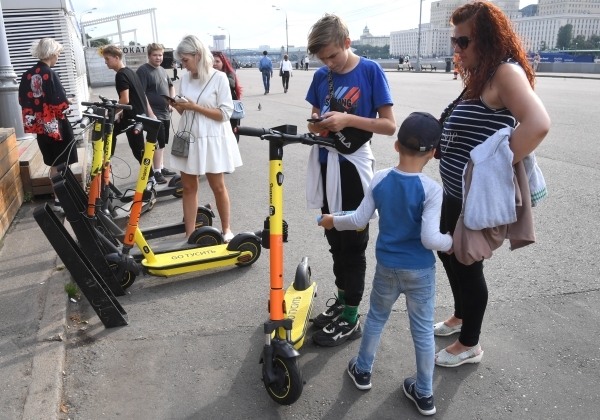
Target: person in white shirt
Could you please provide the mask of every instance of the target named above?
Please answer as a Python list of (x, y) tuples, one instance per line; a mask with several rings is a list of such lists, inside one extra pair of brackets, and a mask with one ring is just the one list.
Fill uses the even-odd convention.
[(284, 93), (287, 93), (289, 85), (289, 80), (292, 75), (292, 66), (291, 62), (290, 62), (287, 54), (285, 54), (283, 60), (280, 65), (281, 70), (282, 82), (284, 90)]

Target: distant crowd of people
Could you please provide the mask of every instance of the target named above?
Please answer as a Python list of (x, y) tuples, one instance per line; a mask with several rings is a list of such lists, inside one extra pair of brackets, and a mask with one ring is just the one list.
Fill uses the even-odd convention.
[[(461, 5), (451, 14), (455, 80), (460, 74), (464, 89), (438, 119), (426, 112), (413, 112), (404, 119), (390, 147), (398, 157), (398, 165), (374, 173), (375, 161), (370, 145), (373, 135), (393, 136), (397, 128), (389, 83), (379, 63), (353, 53), (348, 28), (339, 16), (327, 14), (313, 25), (308, 36), (308, 53), (324, 63), (314, 74), (306, 95), (309, 132), (332, 139), (335, 147), (312, 146), (307, 163), (306, 195), (308, 208), (319, 208), (331, 261), (335, 292), (334, 301), (312, 319), (318, 329), (311, 338), (319, 346), (335, 346), (363, 337), (359, 349), (343, 368), (359, 390), (370, 389), (374, 363), (381, 336), (397, 299), (404, 294), (415, 353), (416, 375), (403, 380), (403, 392), (422, 415), (435, 415), (433, 374), (435, 366), (450, 368), (481, 361), (484, 353), (480, 340), (488, 299), (488, 288), (484, 274), (483, 257), (468, 262), (455, 252), (460, 244), (455, 236), (462, 221), (466, 192), (463, 188), (463, 172), (474, 164), (478, 173), (513, 180), (513, 167), (529, 157), (549, 132), (550, 118), (534, 90), (536, 58), (533, 69), (508, 18), (492, 2), (476, 1)], [(215, 198), (225, 240), (233, 238), (230, 222), (230, 202), (224, 175), (243, 165), (233, 129), (240, 123), (231, 119), (235, 100), (241, 100), (243, 91), (233, 65), (222, 52), (212, 52), (193, 34), (183, 38), (174, 52), (185, 73), (178, 77), (176, 64), (172, 81), (162, 66), (164, 50), (158, 43), (147, 46), (148, 62), (134, 72), (123, 64), (121, 48), (111, 45), (102, 49), (106, 65), (114, 71), (119, 103), (132, 105), (133, 109), (120, 115), (115, 131), (118, 136), (125, 120), (141, 113), (163, 122), (153, 165), (156, 183), (179, 171), (183, 185), (183, 211), (187, 237), (193, 232), (198, 202), (198, 175), (205, 175)], [(40, 61), (23, 75), (19, 92), (26, 132), (35, 132), (47, 165), (65, 161), (60, 155), (65, 146), (64, 112), (70, 101), (52, 68), (63, 48), (55, 40), (43, 39), (33, 51)], [(361, 321), (359, 311), (365, 288), (369, 222), (378, 212), (379, 228), (374, 247), (376, 265), (367, 316)], [(436, 283), (436, 252), (449, 280), (454, 306), (445, 321), (434, 322)], [(175, 135), (186, 133), (190, 139), (188, 157), (170, 156), (170, 170), (163, 165), (163, 149), (168, 144), (172, 110), (181, 115)], [(495, 207), (475, 189), (487, 187), (475, 181), (475, 169), (469, 194), (482, 215), (494, 213)], [(259, 66), (266, 96), (270, 91), (274, 64), (265, 50)], [(293, 67), (286, 54), (279, 65), (284, 93), (288, 92)], [(145, 138), (127, 131), (129, 145), (135, 158), (142, 159)], [(438, 158), (442, 186), (422, 172), (432, 158)], [(434, 337), (455, 335), (459, 338), (437, 352)], [(506, 201), (514, 211), (514, 189)], [(492, 159), (487, 156), (491, 149), (504, 151)], [(478, 153), (486, 156), (475, 163), (470, 158)], [(308, 58), (300, 60), (303, 70), (308, 69)], [(177, 94), (186, 101), (168, 100)], [(176, 93), (173, 80), (180, 79)], [(499, 139), (498, 132), (509, 133)]]

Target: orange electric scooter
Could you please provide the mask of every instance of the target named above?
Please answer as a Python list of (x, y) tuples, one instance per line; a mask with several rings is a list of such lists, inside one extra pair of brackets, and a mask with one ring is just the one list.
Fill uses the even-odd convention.
[(290, 144), (297, 144), (333, 146), (333, 140), (310, 134), (297, 135), (297, 126), (283, 125), (272, 129), (256, 128), (241, 126), (236, 128), (238, 135), (259, 137), (269, 141), (269, 193), (270, 200), (269, 213), (262, 232), (262, 246), (266, 249), (270, 249), (270, 295), (268, 307), (270, 318), (264, 325), (265, 343), (261, 358), (263, 364), (262, 379), (269, 395), (275, 402), (284, 405), (292, 404), (300, 397), (303, 389), (303, 378), (297, 362), (298, 350), (304, 342), (317, 289), (316, 283), (310, 281), (311, 273), (307, 257), (303, 258), (297, 267), (294, 281), (284, 293), (283, 245), (287, 236), (283, 220), (283, 147)]

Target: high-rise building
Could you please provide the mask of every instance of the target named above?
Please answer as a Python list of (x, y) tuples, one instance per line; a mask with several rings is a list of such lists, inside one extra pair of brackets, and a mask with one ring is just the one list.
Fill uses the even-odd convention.
[(383, 47), (390, 44), (390, 36), (375, 36), (371, 34), (367, 25), (365, 25), (363, 32), (358, 41), (352, 41), (352, 45), (367, 45), (377, 47)]
[(559, 29), (569, 23), (573, 26), (572, 37), (582, 36), (587, 40), (590, 36), (600, 34), (600, 0), (538, 0), (537, 15), (517, 18), (513, 19), (515, 30), (522, 40), (523, 46), (529, 51), (536, 51), (545, 48), (550, 49), (555, 48)]
[[(470, 0), (439, 0), (431, 3), (430, 14), (430, 22), (421, 25), (421, 52), (422, 56), (443, 56), (452, 55), (452, 50), (449, 39), (451, 35), (452, 29), (450, 22), (450, 18), (453, 12), (459, 7), (467, 3)], [(395, 55), (416, 55), (417, 51), (418, 37), (418, 28), (391, 32), (390, 37), (390, 54)], [(489, 0), (494, 4), (501, 8), (506, 15), (512, 18), (520, 16), (519, 9), (519, 0)]]
[[(529, 51), (536, 51), (543, 47), (550, 48), (555, 48), (559, 27), (569, 24), (573, 25), (573, 37), (581, 35), (586, 39), (595, 34), (600, 34), (600, 0), (539, 0), (537, 10), (533, 8), (518, 10), (519, 0), (489, 0), (498, 7), (513, 21), (515, 30), (522, 40), (524, 47)], [(421, 56), (448, 56), (454, 54), (449, 41), (452, 33), (452, 27), (449, 21), (453, 11), (470, 0), (439, 0), (431, 3), (430, 23), (421, 24)], [(419, 28), (390, 32), (390, 55), (417, 55), (418, 33)]]
[(226, 50), (226, 35), (214, 35), (212, 36), (213, 40), (212, 50), (215, 51), (222, 51)]

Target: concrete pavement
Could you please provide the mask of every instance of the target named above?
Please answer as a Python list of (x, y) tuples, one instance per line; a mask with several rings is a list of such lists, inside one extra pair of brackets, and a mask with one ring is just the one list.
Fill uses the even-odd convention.
[[(291, 407), (281, 407), (271, 402), (261, 382), (258, 360), (262, 346), (262, 323), (267, 316), (268, 250), (252, 268), (217, 270), (168, 279), (141, 276), (120, 301), (129, 315), (129, 327), (105, 330), (86, 301), (70, 303), (61, 287), (68, 277), (31, 215), (34, 205), (23, 206), (0, 248), (0, 332), (0, 418), (49, 419), (90, 419), (111, 418), (146, 419), (321, 418), (325, 419), (416, 418), (421, 417), (401, 392), (401, 380), (415, 373), (413, 349), (403, 299), (399, 300), (384, 333), (373, 373), (373, 390), (359, 392), (344, 372), (348, 360), (357, 352), (360, 340), (326, 350), (306, 340), (299, 361), (306, 383), (301, 399)], [(554, 121), (551, 131), (536, 153), (549, 185), (550, 197), (535, 211), (537, 244), (511, 253), (505, 244), (486, 265), (490, 299), (480, 341), (486, 353), (481, 364), (451, 369), (435, 368), (434, 389), (438, 414), (433, 418), (530, 419), (592, 418), (597, 407), (600, 340), (595, 332), (600, 318), (600, 282), (596, 255), (600, 241), (598, 221), (600, 174), (596, 104), (600, 88), (599, 81), (561, 78), (539, 78), (536, 89)], [(326, 243), (314, 221), (315, 211), (305, 211), (303, 181), (308, 148), (296, 145), (285, 148), (285, 218), (290, 225), (290, 241), (286, 246), (286, 274), (289, 283), (302, 256), (309, 256), (314, 279), (320, 285), (315, 310), (320, 311), (334, 291)], [(254, 68), (238, 71), (244, 91), (245, 125), (263, 127), (292, 123), (302, 131), (310, 108), (303, 98), (314, 72), (294, 71), (288, 94), (283, 94), (278, 76), (274, 77), (270, 95), (264, 96), (260, 75)], [(267, 212), (267, 145), (256, 138), (242, 138), (239, 145), (245, 165), (226, 177), (232, 203), (232, 225), (235, 232), (259, 229)], [(425, 110), (437, 115), (461, 90), (447, 73), (426, 76), (388, 72), (397, 123), (414, 110)], [(181, 218), (181, 202), (165, 197), (141, 221), (143, 227)], [(133, 185), (135, 163), (124, 138), (119, 140), (115, 170), (119, 186)], [(445, 274), (438, 263), (436, 320), (449, 316), (453, 302)], [(396, 164), (391, 137), (374, 136), (373, 147), (378, 170)], [(373, 247), (378, 225), (373, 222), (367, 274), (367, 297), (374, 268)], [(204, 178), (199, 191), (200, 202), (215, 202)], [(438, 180), (436, 162), (427, 165), (426, 172)], [(435, 339), (439, 349), (451, 343), (453, 337)], [(95, 92), (115, 97), (112, 87)], [(366, 298), (359, 311), (364, 316), (369, 308)], [(86, 325), (69, 319), (89, 321)]]

